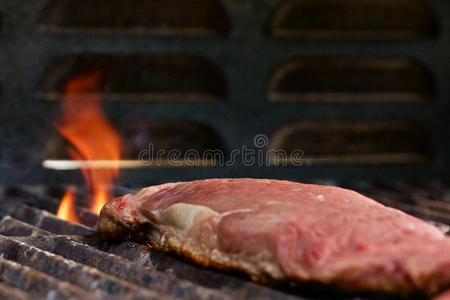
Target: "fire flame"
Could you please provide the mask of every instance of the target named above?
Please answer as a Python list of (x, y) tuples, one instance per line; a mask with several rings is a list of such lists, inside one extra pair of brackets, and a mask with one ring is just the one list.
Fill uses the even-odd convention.
[(75, 190), (74, 186), (70, 186), (63, 197), (60, 205), (57, 212), (57, 216), (60, 218), (71, 221), (76, 223), (80, 223), (80, 222), (76, 214), (75, 207), (74, 209), (75, 194)]
[(101, 102), (100, 88), (101, 76), (100, 72), (93, 71), (71, 79), (66, 86), (64, 96), (63, 114), (62, 118), (55, 126), (58, 130), (71, 144), (68, 151), (73, 160), (84, 161), (107, 160), (111, 162), (111, 168), (95, 168), (87, 166), (80, 168), (84, 177), (89, 191), (92, 197), (90, 209), (98, 214), (105, 203), (112, 198), (112, 193), (111, 189), (114, 178), (119, 174), (119, 161), (121, 154), (121, 141), (117, 132), (105, 116), (102, 109)]

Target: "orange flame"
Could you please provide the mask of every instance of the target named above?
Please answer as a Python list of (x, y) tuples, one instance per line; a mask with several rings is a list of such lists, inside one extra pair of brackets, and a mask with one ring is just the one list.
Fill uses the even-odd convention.
[(79, 219), (78, 218), (74, 207), (75, 195), (75, 188), (72, 186), (70, 186), (63, 197), (60, 205), (57, 212), (57, 216), (60, 218), (71, 221), (75, 223), (80, 223)]
[(119, 170), (119, 161), (121, 153), (121, 142), (119, 136), (114, 128), (105, 116), (102, 109), (101, 104), (100, 86), (101, 76), (100, 72), (93, 71), (71, 79), (66, 86), (62, 120), (55, 125), (58, 130), (72, 145), (68, 150), (71, 157), (78, 161), (84, 161), (107, 160), (112, 162), (112, 168), (98, 168), (82, 167), (81, 170), (86, 182), (92, 197), (90, 209), (98, 214), (103, 206), (112, 196), (111, 186), (115, 177), (117, 177)]

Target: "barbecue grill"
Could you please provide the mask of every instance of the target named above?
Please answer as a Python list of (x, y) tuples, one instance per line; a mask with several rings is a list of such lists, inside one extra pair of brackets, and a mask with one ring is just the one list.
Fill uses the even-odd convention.
[[(41, 187), (11, 187), (4, 189), (0, 204), (0, 247), (1, 251), (0, 268), (0, 292), (3, 297), (9, 299), (28, 299), (32, 297), (58, 299), (108, 297), (126, 299), (315, 299), (318, 297), (334, 299), (372, 299), (363, 295), (358, 296), (340, 295), (333, 292), (324, 292), (322, 287), (318, 289), (306, 288), (292, 289), (287, 286), (269, 287), (254, 283), (242, 275), (201, 268), (175, 257), (169, 256), (150, 249), (146, 246), (132, 241), (117, 244), (103, 241), (97, 237), (95, 227), (97, 215), (82, 207), (77, 207), (79, 217), (83, 224), (77, 224), (59, 219), (54, 215), (59, 203), (59, 198), (55, 198), (55, 192)], [(450, 198), (450, 190), (446, 182), (435, 181), (421, 184), (401, 182), (376, 184), (364, 182), (339, 183), (343, 186), (356, 188), (385, 204), (398, 208), (436, 224), (443, 232), (450, 232), (450, 204), (438, 200)]]
[[(450, 227), (450, 132), (449, 128), (450, 98), (450, 2), (446, 0), (268, 0), (252, 1), (230, 0), (133, 0), (0, 0), (0, 298), (15, 299), (45, 298), (51, 299), (90, 298), (151, 299), (366, 299), (375, 295), (346, 295), (314, 287), (254, 283), (242, 274), (202, 268), (176, 257), (157, 252), (137, 241), (114, 243), (102, 241), (96, 231), (98, 215), (91, 210), (91, 194), (80, 171), (83, 161), (76, 160), (66, 152), (70, 144), (55, 128), (67, 97), (66, 89), (74, 79), (96, 72), (102, 76), (96, 90), (79, 91), (74, 97), (100, 97), (105, 115), (123, 139), (120, 174), (114, 183), (114, 195), (120, 195), (150, 185), (174, 181), (221, 177), (258, 177), (337, 185), (358, 191), (386, 205), (397, 208), (433, 224), (448, 234)], [(234, 152), (245, 147), (259, 153), (282, 150), (289, 155), (300, 152), (300, 163), (284, 157), (249, 164), (240, 158), (227, 165)], [(55, 215), (68, 185), (76, 185), (77, 199), (74, 209), (81, 224), (66, 221)], [(151, 153), (176, 149), (182, 156), (189, 152), (219, 151), (223, 157), (203, 158), (192, 166), (182, 157), (174, 161), (165, 156), (157, 163)], [(100, 159), (87, 166), (111, 167), (111, 161)]]

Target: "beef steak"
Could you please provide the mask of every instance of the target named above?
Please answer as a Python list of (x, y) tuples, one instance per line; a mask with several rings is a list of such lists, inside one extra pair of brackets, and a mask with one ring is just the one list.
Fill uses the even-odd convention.
[(107, 239), (125, 239), (131, 236), (145, 240), (153, 247), (161, 250), (174, 252), (189, 258), (202, 265), (237, 269), (247, 272), (255, 279), (270, 278), (277, 280), (295, 280), (303, 282), (320, 282), (353, 291), (364, 290), (406, 294), (419, 291), (432, 296), (450, 286), (450, 239), (432, 225), (395, 209), (387, 207), (356, 192), (336, 187), (305, 184), (286, 181), (258, 179), (212, 179), (187, 182), (171, 183), (145, 188), (135, 195), (128, 194), (109, 202), (102, 210), (99, 223), (100, 234)]

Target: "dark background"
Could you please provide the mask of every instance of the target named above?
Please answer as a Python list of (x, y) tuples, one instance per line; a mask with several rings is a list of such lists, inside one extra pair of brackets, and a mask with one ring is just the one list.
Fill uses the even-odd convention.
[[(212, 99), (183, 100), (183, 90), (173, 102), (163, 99), (121, 99), (119, 86), (119, 99), (105, 99), (104, 108), (111, 121), (121, 128), (130, 124), (152, 122), (180, 120), (202, 124), (218, 139), (212, 145), (220, 144), (227, 153), (244, 145), (253, 148), (253, 136), (263, 133), (272, 138), (281, 127), (301, 121), (312, 120), (320, 124), (321, 120), (351, 121), (356, 120), (402, 120), (413, 123), (420, 129), (419, 142), (424, 148), (425, 161), (417, 163), (332, 163), (298, 167), (292, 166), (245, 166), (239, 163), (232, 167), (170, 168), (147, 168), (121, 171), (120, 184), (143, 185), (168, 181), (215, 177), (264, 177), (297, 180), (322, 179), (365, 179), (372, 180), (449, 178), (450, 156), (450, 87), (450, 3), (446, 0), (431, 0), (423, 2), (431, 17), (410, 36), (390, 36), (376, 33), (377, 27), (372, 33), (356, 37), (338, 33), (317, 37), (312, 36), (276, 37), (271, 19), (285, 2), (273, 0), (259, 1), (222, 0), (226, 16), (220, 16), (222, 23), (212, 25), (215, 32), (205, 35), (194, 32), (180, 33), (136, 32), (120, 31), (122, 24), (113, 24), (107, 33), (95, 29), (85, 32), (52, 32), (50, 25), (56, 20), (46, 7), (50, 1), (42, 0), (0, 0), (0, 183), (38, 183), (53, 184), (77, 182), (81, 180), (80, 171), (57, 171), (43, 169), (42, 164), (49, 141), (58, 135), (52, 124), (60, 114), (60, 101), (46, 99), (48, 81), (61, 61), (65, 62), (80, 56), (145, 56), (194, 57), (205, 61), (216, 69), (219, 86), (208, 93)], [(321, 88), (320, 73), (329, 78), (329, 70), (327, 61), (342, 58), (397, 59), (419, 65), (425, 88), (418, 90), (420, 101), (411, 101), (399, 98), (360, 102), (351, 96), (338, 102), (317, 100), (305, 101), (269, 102), (270, 82), (275, 71), (284, 64), (296, 59), (313, 60), (317, 58), (326, 62), (319, 66), (317, 88)], [(169, 10), (185, 11), (199, 9), (188, 1), (167, 1)], [(320, 25), (328, 22), (322, 13), (328, 11), (329, 1), (317, 1), (317, 21)], [(330, 155), (339, 148), (319, 139), (316, 149), (326, 149)], [(362, 79), (355, 84), (364, 92), (367, 84), (376, 80), (358, 74), (354, 76)], [(142, 1), (112, 1), (126, 10)], [(351, 68), (336, 75), (338, 81), (353, 74)], [(408, 69), (392, 74), (394, 81), (409, 74)], [(199, 88), (208, 87), (206, 74), (200, 81)], [(310, 138), (306, 140), (303, 148), (313, 149)], [(342, 20), (336, 19), (329, 25), (338, 27)], [(96, 8), (87, 8), (85, 14), (92, 14)], [(125, 66), (126, 76), (134, 73)], [(83, 20), (82, 16), (75, 16), (74, 21)], [(342, 139), (342, 146), (348, 145), (348, 140)], [(193, 140), (191, 136), (180, 142)], [(375, 139), (384, 137), (382, 132)], [(390, 80), (382, 84), (389, 86)], [(326, 82), (334, 82), (332, 77)], [(132, 62), (128, 65), (140, 65)]]

